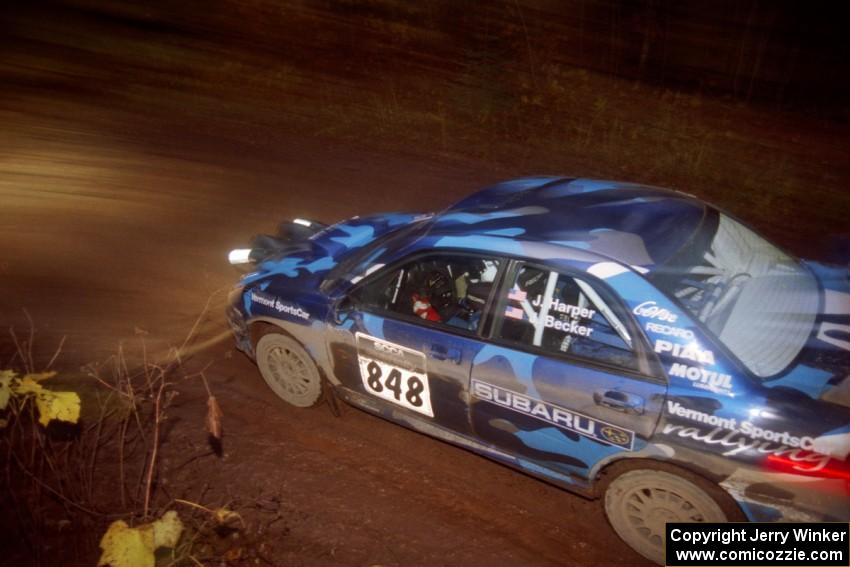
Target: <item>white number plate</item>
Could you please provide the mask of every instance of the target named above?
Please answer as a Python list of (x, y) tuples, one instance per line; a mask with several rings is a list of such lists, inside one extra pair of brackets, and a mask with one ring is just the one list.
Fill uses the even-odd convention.
[(425, 363), (426, 358), (423, 353), (358, 332), (356, 336), (360, 374), (365, 389), (373, 395), (430, 417), (434, 416), (430, 398), (430, 392)]

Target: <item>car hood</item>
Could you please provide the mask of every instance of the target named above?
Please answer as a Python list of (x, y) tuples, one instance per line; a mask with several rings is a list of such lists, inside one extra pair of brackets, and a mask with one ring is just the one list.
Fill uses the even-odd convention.
[(850, 268), (806, 261), (805, 264), (818, 279), (821, 289), (820, 309), (808, 341), (793, 364), (779, 377), (767, 381), (765, 385), (772, 387), (794, 388), (810, 397), (845, 406), (850, 408)]
[(424, 219), (423, 215), (408, 213), (386, 213), (364, 217), (356, 217), (337, 223), (319, 231), (306, 240), (294, 242), (286, 250), (265, 259), (259, 263), (256, 270), (243, 276), (240, 283), (244, 286), (249, 286), (278, 275), (286, 281), (286, 287), (315, 290), (329, 272), (356, 252), (378, 242), (386, 235), (419, 219)]

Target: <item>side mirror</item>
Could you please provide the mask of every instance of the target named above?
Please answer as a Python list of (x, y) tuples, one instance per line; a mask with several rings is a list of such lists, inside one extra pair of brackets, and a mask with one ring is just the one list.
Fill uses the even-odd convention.
[(346, 295), (337, 300), (333, 309), (334, 322), (337, 324), (341, 324), (348, 320), (351, 314), (355, 309), (355, 302), (350, 296)]

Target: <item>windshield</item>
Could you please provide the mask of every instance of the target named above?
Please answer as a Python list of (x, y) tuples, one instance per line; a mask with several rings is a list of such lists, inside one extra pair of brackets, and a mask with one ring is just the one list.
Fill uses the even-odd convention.
[(734, 219), (716, 211), (708, 211), (703, 223), (688, 243), (665, 265), (652, 275), (652, 279), (662, 290), (675, 297), (697, 318), (755, 375), (762, 378), (774, 375), (786, 368), (799, 353), (809, 337), (818, 309), (818, 286), (813, 276), (794, 259)]
[(331, 270), (320, 285), (320, 290), (324, 293), (329, 293), (344, 280), (351, 281), (363, 276), (364, 272), (374, 260), (381, 256), (386, 252), (391, 241), (397, 242), (406, 241), (406, 237), (425, 227), (432, 215), (421, 215), (405, 226), (396, 230), (391, 230), (380, 236), (371, 242), (355, 250), (343, 257), (339, 263)]

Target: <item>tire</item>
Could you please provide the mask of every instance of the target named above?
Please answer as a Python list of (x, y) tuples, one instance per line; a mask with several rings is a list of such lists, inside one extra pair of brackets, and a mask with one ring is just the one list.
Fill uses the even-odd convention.
[(638, 469), (626, 472), (611, 481), (604, 494), (604, 509), (609, 522), (620, 538), (641, 555), (661, 565), (665, 565), (664, 544), (665, 522), (728, 522), (729, 517), (715, 498), (694, 482), (676, 474), (659, 470)]
[(266, 332), (257, 342), (255, 348), (256, 361), (262, 377), (275, 394), (287, 403), (297, 407), (312, 407), (318, 405), (322, 399), (323, 391), (323, 381), (319, 371), (309, 354), (299, 343), (290, 337), (276, 332)]

